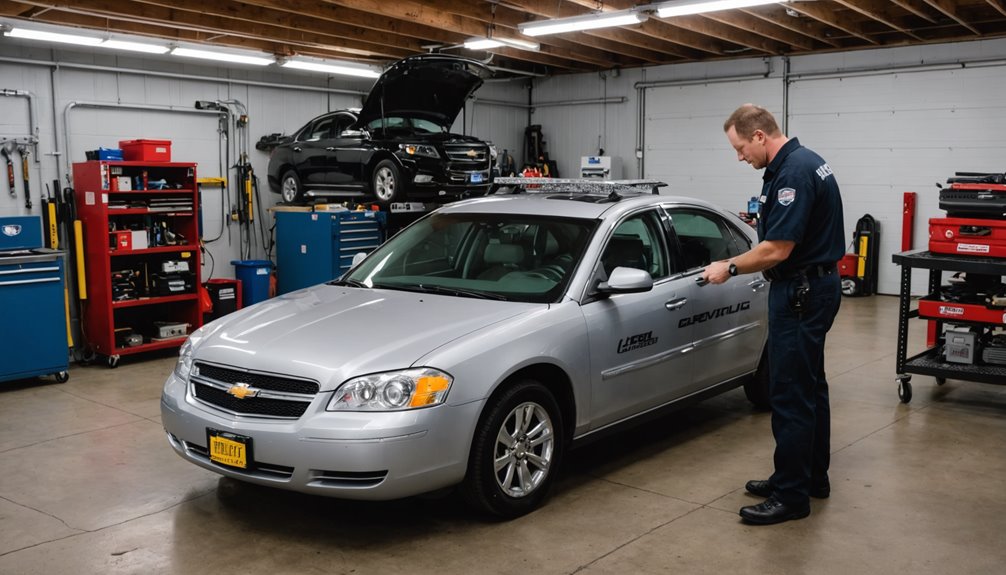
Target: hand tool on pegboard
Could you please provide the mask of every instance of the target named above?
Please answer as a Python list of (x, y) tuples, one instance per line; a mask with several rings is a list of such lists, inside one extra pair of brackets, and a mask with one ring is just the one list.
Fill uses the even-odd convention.
[(15, 198), (16, 196), (14, 166), (10, 156), (11, 152), (11, 142), (3, 142), (0, 146), (0, 156), (2, 156), (6, 162), (7, 177), (10, 196)]
[(30, 211), (32, 208), (32, 204), (30, 191), (29, 176), (29, 164), (30, 148), (26, 145), (17, 146), (17, 150), (21, 158), (22, 170), (23, 190), (25, 202), (25, 208)]

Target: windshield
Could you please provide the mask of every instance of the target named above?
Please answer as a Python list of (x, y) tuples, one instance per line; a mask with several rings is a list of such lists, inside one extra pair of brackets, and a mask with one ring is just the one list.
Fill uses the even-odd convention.
[(565, 291), (576, 265), (580, 261), (596, 225), (594, 220), (526, 215), (454, 213), (448, 214), (434, 213), (407, 228), (379, 248), (340, 281), (344, 285), (358, 283), (369, 287), (434, 293), (462, 297), (472, 297), (536, 303), (556, 303)]
[(373, 120), (366, 125), (367, 130), (373, 133), (378, 132), (382, 129), (382, 126), (386, 127), (390, 133), (402, 132), (412, 134), (427, 134), (441, 133), (445, 131), (443, 127), (434, 122), (419, 118), (411, 117), (389, 116), (382, 119), (380, 118)]

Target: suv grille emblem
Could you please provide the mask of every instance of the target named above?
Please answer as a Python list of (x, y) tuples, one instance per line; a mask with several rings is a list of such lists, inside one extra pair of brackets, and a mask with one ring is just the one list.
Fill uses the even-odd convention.
[(256, 388), (252, 388), (249, 384), (241, 382), (239, 383), (235, 383), (225, 392), (239, 399), (242, 399), (251, 397), (255, 397), (259, 394), (260, 390)]
[(469, 149), (466, 153), (466, 155), (470, 158), (474, 158), (478, 157), (479, 154), (477, 150), (473, 149)]

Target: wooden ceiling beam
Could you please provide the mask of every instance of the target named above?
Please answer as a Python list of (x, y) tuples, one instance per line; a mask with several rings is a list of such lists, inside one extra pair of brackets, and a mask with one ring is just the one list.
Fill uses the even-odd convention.
[(758, 10), (749, 9), (739, 10), (747, 15), (761, 19), (814, 40), (836, 48), (841, 46), (838, 42), (831, 38), (830, 28), (818, 21), (804, 16), (798, 13), (794, 15), (789, 14), (786, 9), (778, 5), (760, 6)]
[(787, 8), (811, 18), (875, 45), (879, 45), (878, 41), (874, 39), (858, 24), (839, 17), (836, 13), (833, 6), (827, 6), (822, 2), (792, 2), (787, 4)]
[(973, 33), (978, 36), (982, 36), (981, 32), (962, 17), (959, 10), (956, 2), (949, 0), (925, 0), (925, 2)]
[(929, 6), (922, 0), (891, 0), (892, 2), (908, 12), (931, 23), (936, 24), (938, 20), (929, 13)]
[(703, 15), (708, 19), (742, 30), (748, 31), (768, 39), (788, 45), (793, 48), (800, 50), (812, 50), (816, 44), (808, 37), (777, 25), (770, 21), (764, 20), (739, 10), (737, 11), (723, 11), (707, 13)]
[(986, 3), (990, 5), (1001, 14), (1006, 17), (1006, 2), (1003, 0), (986, 0)]
[(891, 7), (892, 3), (885, 0), (833, 0), (838, 3), (856, 12), (865, 16), (901, 33), (906, 35), (915, 40), (922, 41), (923, 39), (910, 30), (910, 26), (903, 22), (899, 22), (897, 16), (892, 13)]

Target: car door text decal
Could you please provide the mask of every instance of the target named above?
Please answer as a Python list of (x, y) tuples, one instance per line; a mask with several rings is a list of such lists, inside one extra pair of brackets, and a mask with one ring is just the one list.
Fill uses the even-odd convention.
[(656, 343), (659, 339), (652, 336), (652, 331), (647, 332), (630, 336), (620, 339), (617, 350), (619, 354), (652, 345)]
[(745, 301), (740, 303), (700, 313), (690, 317), (682, 318), (679, 322), (678, 327), (681, 328), (700, 323), (713, 319), (736, 313), (743, 310), (748, 310), (750, 307), (750, 301)]

